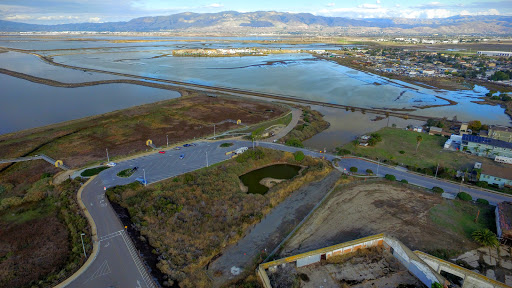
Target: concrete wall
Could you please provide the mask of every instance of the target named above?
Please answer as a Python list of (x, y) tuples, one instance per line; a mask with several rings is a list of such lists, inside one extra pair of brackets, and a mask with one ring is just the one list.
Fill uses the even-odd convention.
[(488, 278), (482, 275), (459, 266), (427, 254), (420, 251), (413, 252), (439, 274), (442, 271), (452, 274), (459, 277), (463, 279), (463, 284), (462, 288), (504, 288), (509, 286), (502, 283)]

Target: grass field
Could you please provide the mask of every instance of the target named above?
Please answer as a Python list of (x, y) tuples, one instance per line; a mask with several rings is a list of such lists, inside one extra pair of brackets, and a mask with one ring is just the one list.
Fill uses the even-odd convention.
[[(439, 164), (441, 168), (458, 169), (472, 168), (475, 162), (492, 163), (490, 159), (470, 155), (460, 152), (443, 150), (443, 145), (448, 138), (442, 136), (432, 135), (399, 129), (393, 128), (384, 128), (376, 132), (382, 136), (382, 141), (373, 147), (363, 147), (358, 145), (354, 146), (351, 142), (341, 147), (350, 151), (355, 155), (376, 159), (386, 163), (398, 164), (403, 166), (407, 166), (412, 170), (419, 168), (430, 168), (435, 167)], [(416, 153), (416, 136), (422, 136), (422, 140)], [(404, 151), (403, 155), (399, 151)]]

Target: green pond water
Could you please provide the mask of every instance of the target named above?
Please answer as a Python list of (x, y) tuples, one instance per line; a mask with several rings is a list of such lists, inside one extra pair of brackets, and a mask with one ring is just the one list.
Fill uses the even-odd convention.
[(297, 175), (301, 168), (300, 166), (285, 164), (278, 164), (258, 169), (245, 174), (239, 177), (243, 184), (248, 187), (248, 193), (259, 194), (264, 194), (268, 192), (269, 188), (259, 183), (262, 179), (269, 177), (277, 179), (291, 179)]

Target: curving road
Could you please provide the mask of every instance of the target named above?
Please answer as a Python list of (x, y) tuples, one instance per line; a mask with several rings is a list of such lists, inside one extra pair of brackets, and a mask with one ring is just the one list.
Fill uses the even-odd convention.
[[(156, 286), (142, 262), (137, 252), (112, 208), (105, 198), (104, 188), (131, 183), (138, 177), (145, 177), (149, 184), (202, 168), (209, 164), (213, 164), (229, 159), (225, 152), (246, 146), (251, 147), (253, 142), (236, 140), (231, 142), (235, 144), (228, 148), (221, 148), (219, 144), (227, 141), (209, 142), (198, 142), (195, 146), (174, 150), (170, 149), (164, 154), (157, 153), (125, 161), (112, 168), (103, 171), (83, 189), (82, 199), (95, 222), (97, 229), (98, 252), (91, 264), (83, 273), (69, 283), (66, 287), (131, 287), (139, 288)], [(436, 186), (443, 188), (446, 192), (453, 193), (459, 192), (459, 185), (441, 180), (419, 175), (379, 164), (378, 175), (392, 174), (396, 176), (398, 180), (405, 179), (410, 183), (428, 188)], [(336, 156), (274, 143), (256, 142), (255, 145), (289, 152), (302, 151), (307, 155), (315, 157), (323, 157), (332, 161)], [(462, 190), (477, 198), (487, 199), (494, 204), (512, 199), (509, 195), (490, 192), (462, 186)], [(357, 158), (342, 158), (339, 162), (340, 170), (348, 169), (353, 166), (357, 167), (361, 172), (370, 169), (377, 173), (377, 164)], [(122, 178), (115, 176), (118, 172), (135, 166), (139, 167), (136, 173), (128, 178)], [(178, 159), (181, 154), (185, 155), (184, 159)]]

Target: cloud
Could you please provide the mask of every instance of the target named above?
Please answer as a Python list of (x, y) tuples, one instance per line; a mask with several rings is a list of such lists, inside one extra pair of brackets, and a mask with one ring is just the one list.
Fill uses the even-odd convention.
[(374, 4), (362, 4), (357, 6), (358, 8), (367, 9), (380, 9), (381, 7), (380, 5)]
[(500, 12), (496, 9), (490, 9), (486, 11), (471, 12), (467, 10), (464, 10), (460, 12), (460, 15), (466, 16), (470, 16), (487, 15), (500, 15)]
[(415, 6), (413, 6), (413, 8), (422, 9), (438, 9), (445, 6), (443, 5), (439, 2), (432, 2), (428, 3)]
[(219, 3), (212, 3), (212, 4), (204, 6), (206, 8), (220, 8), (224, 7), (224, 5)]
[(58, 15), (54, 16), (42, 16), (35, 19), (38, 20), (47, 21), (64, 20), (75, 20), (80, 19), (80, 17), (67, 15), (68, 16), (62, 15)]
[(379, 4), (382, 2), (380, 0), (376, 0), (376, 3)]
[(99, 23), (101, 20), (101, 18), (99, 17), (90, 17), (88, 21), (88, 22)]
[(325, 5), (329, 7), (334, 7), (336, 4), (333, 2), (329, 3)]

